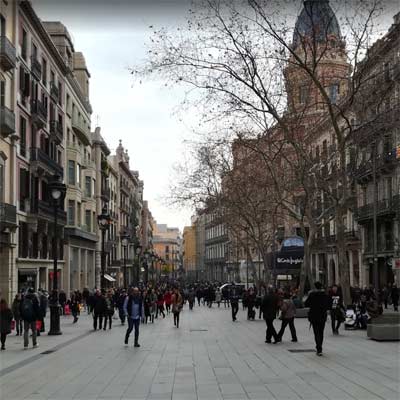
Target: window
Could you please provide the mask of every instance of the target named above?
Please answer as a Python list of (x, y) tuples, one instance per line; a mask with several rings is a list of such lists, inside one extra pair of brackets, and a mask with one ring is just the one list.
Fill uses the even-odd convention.
[(0, 202), (4, 202), (5, 196), (5, 161), (0, 155)]
[(3, 15), (0, 14), (0, 36), (6, 36), (6, 20), (3, 16)]
[(27, 33), (23, 28), (22, 30), (22, 35), (21, 52), (22, 57), (26, 62), (27, 58)]
[(67, 94), (66, 97), (66, 110), (67, 114), (71, 115), (71, 99), (69, 94)]
[(92, 230), (91, 223), (91, 211), (89, 210), (85, 210), (85, 227), (88, 232), (90, 232)]
[(300, 87), (299, 92), (299, 102), (300, 104), (304, 104), (307, 102), (309, 95), (309, 90), (308, 86), (304, 86), (304, 85)]
[(20, 65), (19, 76), (19, 86), (22, 97), (23, 102), (24, 98), (29, 96), (30, 94), (30, 77), (29, 73), (27, 73), (22, 65)]
[(71, 200), (69, 200), (68, 203), (68, 225), (74, 225), (75, 223), (75, 201)]
[(32, 42), (32, 58), (33, 60), (37, 60), (38, 56), (37, 46)]
[(42, 82), (45, 87), (47, 84), (47, 62), (43, 57), (42, 62)]
[(339, 86), (338, 84), (334, 84), (329, 87), (329, 97), (332, 104), (336, 104), (338, 99), (339, 91)]
[(93, 228), (92, 226), (93, 230), (91, 231), (95, 231), (95, 224), (96, 218), (96, 214), (94, 211), (92, 214), (93, 220), (92, 218), (93, 222)]
[(91, 177), (86, 176), (85, 179), (85, 196), (87, 197), (91, 197), (92, 195)]
[(28, 198), (29, 194), (29, 181), (30, 179), (28, 170), (21, 168), (20, 167), (19, 180), (19, 209), (22, 211), (27, 211), (26, 206), (26, 202), (24, 201)]
[(58, 100), (59, 105), (62, 105), (62, 86), (61, 82), (58, 82), (58, 89), (59, 93)]
[(77, 166), (76, 182), (78, 187), (81, 187), (81, 167), (78, 163)]
[(71, 160), (69, 160), (68, 163), (68, 183), (71, 185), (75, 185), (75, 162)]
[(77, 205), (77, 226), (79, 227), (81, 226), (82, 214), (82, 210), (81, 203), (78, 202)]
[(5, 81), (1, 80), (0, 83), (0, 106), (3, 107), (5, 106), (5, 89), (6, 89), (5, 85)]
[(26, 120), (22, 117), (20, 117), (20, 155), (24, 157), (26, 157)]

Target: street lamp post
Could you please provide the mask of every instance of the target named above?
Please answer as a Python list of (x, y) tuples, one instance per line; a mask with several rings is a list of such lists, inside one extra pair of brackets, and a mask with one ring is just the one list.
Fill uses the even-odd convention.
[(137, 285), (139, 284), (140, 266), (140, 256), (142, 251), (142, 247), (139, 243), (135, 248), (135, 252), (137, 257), (137, 266), (135, 274), (135, 284)]
[(123, 269), (123, 283), (125, 290), (128, 286), (127, 268), (126, 264), (127, 252), (127, 248), (129, 244), (129, 236), (126, 234), (124, 234), (121, 239), (121, 244), (123, 248), (123, 262), (124, 260)]
[(106, 284), (105, 283), (106, 262), (105, 249), (105, 240), (106, 232), (109, 228), (111, 220), (106, 206), (104, 206), (102, 210), (102, 212), (98, 217), (98, 224), (100, 229), (102, 233), (102, 238), (101, 261), (101, 289), (105, 289)]
[(57, 268), (58, 257), (57, 223), (58, 208), (62, 206), (65, 198), (66, 190), (66, 185), (62, 183), (59, 176), (55, 175), (49, 185), (49, 188), (51, 196), (51, 200), (54, 207), (54, 225), (53, 248), (53, 287), (52, 300), (50, 306), (50, 330), (47, 335), (61, 335), (62, 333), (60, 327), (60, 306), (58, 300), (58, 266)]

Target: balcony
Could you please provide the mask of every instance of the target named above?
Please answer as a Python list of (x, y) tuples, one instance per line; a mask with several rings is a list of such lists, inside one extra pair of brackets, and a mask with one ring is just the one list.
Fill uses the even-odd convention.
[(125, 183), (121, 181), (120, 184), (120, 186), (121, 190), (122, 190), (129, 196), (131, 192), (128, 185)]
[[(398, 160), (396, 157), (396, 151), (394, 148), (393, 150), (387, 151), (382, 154), (377, 155), (376, 162), (376, 171), (377, 175), (384, 173), (389, 173), (397, 166)], [(373, 179), (373, 162), (370, 160), (368, 160), (355, 169), (355, 177), (358, 183), (367, 183)]]
[(50, 134), (57, 144), (61, 144), (63, 141), (63, 125), (58, 121), (52, 120), (54, 121), (50, 121)]
[(102, 186), (101, 189), (101, 197), (104, 201), (108, 202), (110, 201), (111, 193), (109, 186)]
[(44, 127), (47, 123), (47, 110), (41, 102), (40, 100), (32, 100), (31, 105), (31, 112), (32, 118), (34, 122), (39, 127)]
[(90, 144), (89, 132), (87, 126), (83, 124), (83, 122), (75, 115), (73, 115), (72, 122), (72, 127), (77, 136), (78, 136), (85, 146), (91, 145)]
[[(33, 203), (33, 207), (31, 207), (31, 212), (37, 214), (41, 218), (48, 220), (50, 222), (54, 222), (54, 208), (51, 204), (46, 201), (42, 200), (35, 200)], [(62, 225), (66, 225), (67, 219), (67, 215), (65, 211), (61, 209), (58, 209), (57, 212), (58, 224)]]
[(1, 134), (5, 137), (6, 137), (11, 134), (15, 133), (15, 115), (14, 111), (11, 110), (4, 106), (0, 106), (0, 122)]
[(40, 81), (42, 76), (42, 67), (40, 63), (37, 59), (36, 57), (31, 57), (31, 72), (34, 77), (37, 81)]
[(6, 71), (13, 69), (16, 65), (16, 50), (15, 48), (10, 41), (6, 36), (0, 36), (0, 64), (2, 68)]
[(81, 167), (84, 169), (95, 169), (95, 165), (94, 161), (87, 158), (83, 158), (85, 159), (82, 159)]
[(53, 100), (58, 103), (59, 101), (59, 94), (60, 96), (59, 90), (55, 83), (53, 82), (51, 82), (50, 87), (50, 95)]
[(54, 160), (49, 157), (44, 151), (39, 148), (31, 148), (30, 158), (31, 162), (31, 166), (35, 169), (38, 174), (42, 174), (44, 173), (51, 176), (55, 174), (58, 175), (62, 178), (63, 176), (63, 167)]
[[(389, 199), (384, 199), (377, 202), (376, 212), (377, 218), (393, 218), (395, 213), (399, 211), (399, 199), (397, 195)], [(369, 203), (356, 209), (355, 216), (357, 222), (361, 224), (367, 222), (373, 218), (374, 214), (374, 210), (373, 203)]]
[(16, 210), (16, 206), (15, 206), (5, 203), (0, 202), (0, 223), (1, 231), (5, 228), (12, 228), (17, 226)]

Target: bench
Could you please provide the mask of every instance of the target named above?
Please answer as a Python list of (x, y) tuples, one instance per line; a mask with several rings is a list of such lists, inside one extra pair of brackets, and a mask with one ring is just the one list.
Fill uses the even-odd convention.
[(308, 316), (309, 309), (308, 307), (305, 307), (301, 308), (297, 308), (296, 311), (296, 318), (307, 318)]
[(376, 318), (373, 318), (367, 326), (367, 336), (373, 340), (382, 341), (400, 341), (400, 313), (385, 313)]

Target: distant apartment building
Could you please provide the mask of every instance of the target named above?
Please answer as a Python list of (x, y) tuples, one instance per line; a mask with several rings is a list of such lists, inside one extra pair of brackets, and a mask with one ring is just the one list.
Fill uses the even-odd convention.
[(182, 254), (183, 264), (183, 268), (185, 272), (185, 278), (189, 281), (194, 281), (197, 279), (196, 268), (196, 259), (197, 255), (196, 250), (196, 227), (192, 224), (193, 225), (184, 227), (182, 241), (182, 245), (183, 249)]
[(155, 253), (163, 259), (166, 264), (164, 268), (166, 273), (177, 279), (180, 273), (181, 259), (181, 243), (182, 241), (179, 229), (170, 227), (165, 224), (155, 224), (153, 236), (153, 245)]

